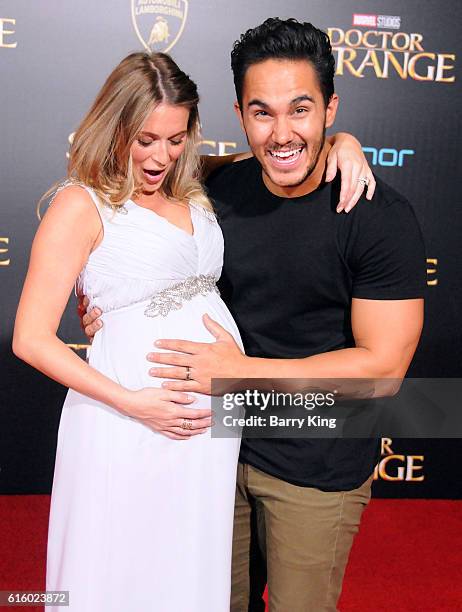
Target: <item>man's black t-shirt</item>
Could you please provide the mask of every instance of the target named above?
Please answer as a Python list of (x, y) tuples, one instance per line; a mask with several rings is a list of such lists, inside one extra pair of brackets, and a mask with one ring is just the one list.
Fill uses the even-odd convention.
[[(350, 317), (351, 298), (379, 300), (411, 299), (424, 296), (425, 284), (425, 257), (421, 233), (412, 208), (404, 198), (379, 179), (373, 200), (369, 202), (363, 198), (349, 214), (336, 214), (339, 192), (339, 181), (323, 184), (309, 195), (293, 198), (281, 198), (268, 191), (262, 179), (261, 165), (253, 158), (224, 166), (207, 180), (207, 189), (213, 201), (224, 236), (225, 245), (223, 273), (219, 283), (221, 293), (239, 327), (247, 355), (271, 358), (298, 358), (354, 346)], [(378, 441), (367, 439), (336, 439), (248, 438), (242, 440), (240, 460), (290, 483), (333, 491), (357, 488), (369, 477), (378, 459)]]

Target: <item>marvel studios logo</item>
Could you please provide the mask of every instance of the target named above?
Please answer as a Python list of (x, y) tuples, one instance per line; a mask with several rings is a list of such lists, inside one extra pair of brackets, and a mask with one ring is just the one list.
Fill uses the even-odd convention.
[(353, 26), (372, 27), (388, 29), (400, 29), (401, 25), (401, 17), (399, 16), (382, 15), (368, 14), (353, 14)]

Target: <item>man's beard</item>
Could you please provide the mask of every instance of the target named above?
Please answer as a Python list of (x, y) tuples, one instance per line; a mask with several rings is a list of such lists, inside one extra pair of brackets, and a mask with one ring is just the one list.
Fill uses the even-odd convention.
[[(318, 143), (317, 147), (314, 151), (313, 159), (307, 169), (302, 178), (295, 181), (291, 183), (286, 183), (280, 186), (289, 187), (295, 187), (301, 185), (313, 172), (319, 160), (320, 155), (325, 143), (326, 128), (324, 127), (321, 139)], [(262, 169), (271, 182), (274, 182), (269, 173), (262, 164)]]

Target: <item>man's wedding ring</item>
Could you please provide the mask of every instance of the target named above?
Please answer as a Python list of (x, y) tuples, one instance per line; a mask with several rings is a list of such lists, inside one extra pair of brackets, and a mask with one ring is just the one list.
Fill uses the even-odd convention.
[(364, 186), (368, 186), (370, 181), (371, 180), (367, 177), (360, 177), (356, 180)]
[(190, 366), (186, 366), (186, 377), (185, 379), (189, 381), (190, 379), (191, 381), (191, 370)]
[(190, 419), (183, 419), (183, 421), (181, 425), (181, 428), (187, 430), (191, 430), (192, 428), (192, 420)]

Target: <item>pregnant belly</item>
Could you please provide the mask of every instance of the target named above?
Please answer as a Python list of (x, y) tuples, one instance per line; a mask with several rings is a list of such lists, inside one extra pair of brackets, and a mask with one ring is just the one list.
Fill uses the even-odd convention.
[(210, 293), (205, 296), (200, 295), (183, 303), (180, 309), (171, 311), (165, 316), (148, 317), (144, 313), (148, 302), (140, 303), (106, 313), (102, 315), (103, 327), (96, 335), (91, 348), (89, 361), (92, 366), (129, 389), (139, 389), (148, 386), (160, 386), (163, 379), (150, 377), (148, 371), (152, 365), (146, 358), (149, 352), (162, 350), (153, 346), (156, 339), (181, 339), (199, 342), (215, 342), (214, 338), (203, 324), (202, 317), (206, 313), (231, 333), (242, 349), (242, 345), (238, 330), (230, 313), (223, 301), (216, 293)]

